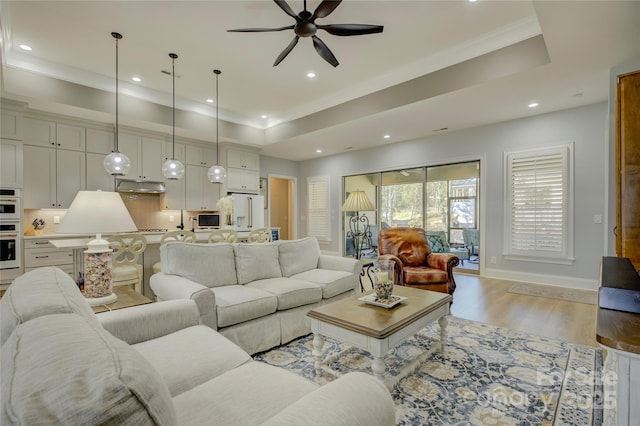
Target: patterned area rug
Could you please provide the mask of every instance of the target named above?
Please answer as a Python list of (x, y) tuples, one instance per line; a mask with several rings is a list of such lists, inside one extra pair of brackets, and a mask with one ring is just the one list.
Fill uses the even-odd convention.
[[(396, 404), (396, 425), (602, 425), (602, 411), (598, 408), (602, 399), (599, 381), (602, 365), (602, 353), (599, 349), (531, 335), (518, 331), (450, 317), (445, 355), (433, 350), (439, 339), (439, 327), (437, 323), (428, 326), (385, 356), (386, 374), (391, 377), (400, 374), (411, 362), (427, 352), (432, 353), (422, 359), (417, 368), (394, 386), (391, 392)], [(365, 352), (327, 338), (323, 350), (330, 358), (329, 370), (316, 375), (312, 354), (312, 334), (267, 352), (255, 355), (253, 359), (290, 370), (320, 384), (326, 384), (338, 375), (353, 371), (363, 371), (371, 374), (371, 357)]]
[(529, 283), (515, 283), (508, 291), (512, 293), (551, 298), (595, 305), (598, 303), (598, 293), (594, 291), (576, 289)]

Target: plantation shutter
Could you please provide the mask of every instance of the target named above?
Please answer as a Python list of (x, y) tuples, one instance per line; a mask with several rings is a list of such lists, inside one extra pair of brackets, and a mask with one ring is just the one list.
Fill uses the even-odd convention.
[(569, 242), (569, 181), (569, 169), (570, 151), (568, 146), (557, 148), (508, 154), (508, 190), (509, 226), (507, 250), (509, 254), (536, 257), (556, 257), (565, 258), (570, 255)]
[(326, 241), (330, 240), (330, 226), (329, 203), (329, 176), (316, 177), (308, 178), (308, 235), (317, 237), (320, 240)]

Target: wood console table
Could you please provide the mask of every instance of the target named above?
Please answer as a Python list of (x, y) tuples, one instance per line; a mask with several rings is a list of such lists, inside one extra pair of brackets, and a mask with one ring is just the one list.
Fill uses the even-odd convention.
[[(605, 419), (605, 423), (616, 424), (620, 426), (626, 426), (637, 425), (640, 418), (640, 314), (601, 308), (599, 306), (597, 316), (596, 339), (607, 352), (607, 360), (605, 364), (605, 373), (615, 373), (616, 382), (613, 388), (608, 389), (613, 394), (607, 395), (607, 385), (605, 382), (605, 407), (610, 400), (616, 402), (611, 413)], [(628, 258), (604, 257), (602, 262), (600, 284), (604, 287), (620, 287), (619, 283), (624, 282), (624, 288), (637, 288), (640, 292), (640, 278)]]

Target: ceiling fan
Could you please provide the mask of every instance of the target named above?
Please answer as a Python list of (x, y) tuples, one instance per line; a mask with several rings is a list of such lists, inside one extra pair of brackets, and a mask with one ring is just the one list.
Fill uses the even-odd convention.
[(335, 10), (342, 0), (323, 0), (318, 6), (312, 14), (307, 9), (307, 4), (306, 0), (304, 2), (304, 10), (296, 15), (285, 0), (273, 0), (285, 13), (295, 19), (296, 23), (293, 25), (276, 28), (249, 28), (226, 30), (229, 32), (268, 32), (281, 31), (293, 29), (296, 35), (292, 41), (279, 55), (273, 65), (276, 66), (291, 52), (298, 42), (300, 37), (311, 37), (313, 41), (313, 45), (320, 56), (334, 67), (338, 66), (339, 62), (327, 46), (316, 34), (317, 30), (323, 30), (333, 35), (340, 36), (350, 36), (380, 33), (383, 31), (383, 26), (378, 25), (358, 24), (336, 24), (322, 25), (314, 23), (316, 19), (326, 17)]

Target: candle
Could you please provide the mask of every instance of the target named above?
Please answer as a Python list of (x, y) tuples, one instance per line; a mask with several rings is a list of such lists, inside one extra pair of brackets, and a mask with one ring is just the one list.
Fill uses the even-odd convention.
[(389, 282), (388, 272), (384, 271), (382, 272), (376, 272), (376, 278), (377, 282), (381, 283), (385, 283)]

